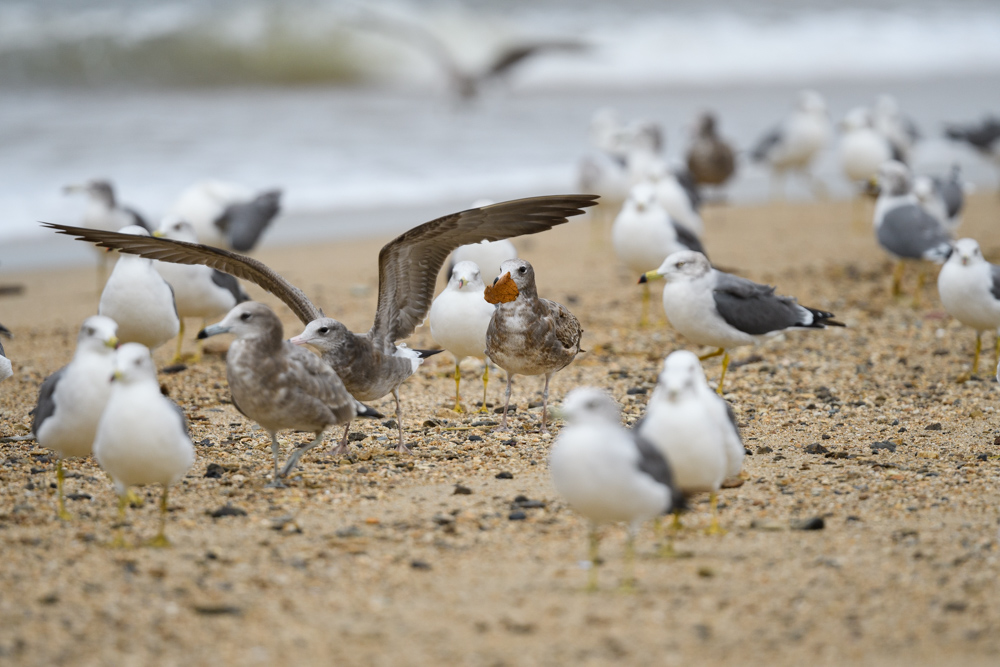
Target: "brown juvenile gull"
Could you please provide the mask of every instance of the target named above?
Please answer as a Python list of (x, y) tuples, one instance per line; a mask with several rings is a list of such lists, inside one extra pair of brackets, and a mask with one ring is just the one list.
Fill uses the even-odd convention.
[[(322, 357), (339, 375), (349, 392), (358, 400), (374, 400), (392, 391), (397, 401), (397, 417), (402, 416), (398, 401), (398, 386), (417, 368), (412, 351), (401, 357), (395, 342), (409, 336), (424, 319), (432, 302), (438, 272), (450, 253), (459, 246), (484, 240), (492, 241), (545, 231), (568, 220), (596, 202), (595, 195), (552, 195), (509, 201), (450, 214), (407, 231), (384, 246), (379, 255), (379, 294), (377, 310), (372, 328), (364, 334), (351, 333), (340, 323), (328, 318), (302, 292), (261, 262), (226, 250), (174, 240), (134, 236), (47, 223), (43, 225), (101, 246), (164, 261), (188, 264), (204, 264), (256, 284), (279, 298), (309, 327), (299, 340), (308, 335), (310, 345), (329, 347)], [(402, 422), (398, 417), (399, 451), (408, 451), (403, 441)], [(346, 428), (338, 452), (346, 451), (348, 432)]]
[[(229, 332), (237, 336), (227, 352), (227, 377), (234, 406), (247, 417), (260, 424), (270, 434), (274, 466), (273, 486), (283, 486), (278, 478), (287, 476), (302, 455), (320, 443), (327, 427), (350, 422), (356, 416), (381, 416), (376, 412), (358, 403), (348, 392), (337, 374), (314, 354), (283, 340), (283, 326), (269, 306), (256, 302), (245, 302), (234, 307), (220, 323), (206, 327), (198, 335), (199, 339)], [(311, 431), (316, 435), (314, 440), (295, 449), (279, 472), (278, 459), (280, 449), (276, 433), (284, 429)]]
[(526, 261), (519, 259), (504, 261), (501, 266), (502, 276), (496, 278), (486, 294), (487, 300), (498, 305), (487, 330), (485, 353), (489, 359), (506, 371), (507, 378), (505, 404), (502, 424), (498, 430), (508, 430), (507, 418), (513, 374), (545, 375), (541, 432), (547, 433), (547, 406), (549, 382), (553, 374), (568, 365), (580, 351), (582, 330), (576, 317), (561, 304), (537, 297), (533, 267)]
[(735, 170), (735, 156), (732, 147), (717, 134), (716, 119), (714, 112), (706, 111), (699, 116), (695, 135), (687, 152), (686, 159), (689, 170), (698, 184), (720, 186), (725, 184), (732, 176)]

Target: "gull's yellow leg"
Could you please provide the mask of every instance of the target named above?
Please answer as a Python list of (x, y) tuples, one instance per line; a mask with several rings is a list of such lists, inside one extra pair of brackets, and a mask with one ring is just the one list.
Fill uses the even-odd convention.
[(899, 260), (894, 270), (891, 292), (893, 297), (899, 297), (902, 293), (901, 285), (903, 276), (905, 269), (905, 264), (903, 260)]
[(680, 517), (681, 514), (679, 510), (675, 510), (673, 513), (673, 520), (671, 524), (671, 530), (675, 532), (679, 532), (683, 527)]
[(698, 357), (700, 361), (703, 361), (714, 357), (719, 356), (725, 353), (725, 350), (722, 348), (718, 348), (718, 349), (710, 353), (705, 354)]
[(642, 290), (641, 315), (639, 325), (641, 329), (649, 326), (649, 311), (651, 296), (649, 285), (648, 283), (642, 283)]
[(977, 331), (976, 334), (976, 341), (972, 371), (971, 370), (972, 375), (976, 375), (978, 369), (978, 365), (981, 351), (981, 332)]
[(126, 509), (129, 503), (128, 499), (129, 491), (127, 493), (119, 496), (118, 509), (118, 523), (115, 536), (110, 545), (113, 548), (124, 548), (127, 546), (124, 538), (124, 527), (126, 520)]
[(144, 507), (144, 500), (137, 493), (130, 489), (128, 489), (125, 494), (126, 502), (130, 505), (137, 507)]
[(65, 521), (69, 521), (72, 517), (65, 508), (64, 491), (64, 481), (65, 475), (61, 456), (57, 462), (57, 512), (58, 518)]
[(456, 387), (456, 392), (455, 405), (453, 409), (456, 412), (462, 412), (464, 411), (460, 401), (460, 379), (461, 377), (459, 360), (456, 357), (454, 376)]
[(721, 396), (723, 393), (723, 385), (724, 379), (728, 366), (730, 362), (730, 357), (726, 351), (723, 357), (722, 363), (722, 367), (719, 384), (717, 388), (717, 394)]
[(654, 521), (654, 537), (658, 542), (662, 540), (662, 544), (657, 553), (658, 556), (668, 558), (676, 556), (673, 541), (673, 534), (680, 526), (678, 514), (675, 513), (674, 522), (671, 526), (670, 531), (664, 531), (662, 517), (657, 517)]
[(630, 524), (627, 528), (625, 547), (624, 570), (624, 574), (621, 586), (622, 593), (631, 593), (635, 592), (635, 579), (634, 572), (635, 550), (635, 537), (636, 531), (634, 527)]
[(705, 531), (707, 535), (720, 535), (725, 534), (725, 530), (720, 527), (718, 520), (717, 497), (717, 492), (712, 492), (710, 495), (710, 501), (711, 519), (709, 527)]
[(489, 377), (489, 367), (490, 363), (488, 357), (485, 360), (485, 365), (483, 375), (483, 398), (481, 407), (479, 411), (480, 413), (484, 413), (488, 412), (487, 404), (487, 389)]
[(995, 346), (995, 357), (997, 361), (998, 366), (1000, 366), (1000, 332), (997, 332)]
[(168, 509), (168, 496), (169, 486), (164, 486), (160, 502), (160, 512), (159, 531), (157, 535), (149, 542), (149, 546), (161, 548), (170, 546), (170, 542), (165, 535), (165, 528)]
[(183, 359), (182, 352), (184, 333), (185, 332), (184, 319), (180, 318), (179, 323), (180, 321), (179, 332), (177, 338), (177, 345), (174, 356), (171, 361), (172, 364), (182, 363)]
[(921, 293), (926, 281), (926, 275), (922, 266), (918, 269), (917, 283), (913, 300), (912, 307), (915, 309), (920, 307), (921, 299)]
[(587, 590), (590, 592), (594, 592), (598, 590), (598, 574), (597, 570), (599, 563), (599, 553), (600, 532), (596, 525), (592, 525), (589, 536), (589, 554), (590, 566)]

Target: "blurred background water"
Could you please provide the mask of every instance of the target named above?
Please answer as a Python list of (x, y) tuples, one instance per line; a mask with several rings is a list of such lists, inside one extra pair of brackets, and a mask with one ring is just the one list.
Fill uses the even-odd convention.
[[(157, 219), (184, 188), (203, 177), (284, 189), (284, 213), (266, 239), (273, 243), (399, 230), (484, 197), (497, 199), (575, 190), (577, 162), (588, 149), (588, 123), (595, 109), (606, 106), (665, 123), (670, 157), (680, 157), (695, 113), (709, 107), (719, 112), (723, 134), (744, 150), (786, 113), (800, 87), (822, 91), (835, 121), (853, 106), (870, 105), (878, 93), (892, 93), (925, 133), (914, 159), (915, 170), (938, 172), (957, 159), (971, 182), (993, 188), (997, 178), (989, 164), (940, 137), (943, 122), (973, 120), (1000, 108), (1000, 3), (988, 0), (761, 1), (755, 2), (544, 0), (355, 3), (338, 0), (177, 0), (165, 2), (126, 0), (2, 0), (0, 12), (0, 260), (7, 269), (91, 256), (36, 251), (49, 236), (35, 221), (78, 222), (85, 202), (62, 194), (61, 186), (100, 176), (116, 183), (120, 199)], [(456, 102), (435, 59), (388, 32), (371, 28), (372, 15), (419, 24), (443, 42), (462, 65), (475, 70), (506, 45), (540, 39), (577, 39), (590, 46), (581, 53), (552, 53), (530, 60), (467, 105)], [(768, 195), (767, 171), (744, 164), (728, 195), (735, 203), (762, 200)], [(836, 197), (852, 192), (829, 149), (815, 170)]]

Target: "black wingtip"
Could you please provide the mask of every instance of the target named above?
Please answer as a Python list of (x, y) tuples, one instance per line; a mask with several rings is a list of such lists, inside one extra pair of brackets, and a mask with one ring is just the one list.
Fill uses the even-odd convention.
[(196, 337), (199, 340), (203, 340), (208, 338), (210, 336), (206, 333), (205, 329), (201, 329), (198, 333)]
[(444, 349), (426, 350), (417, 349), (416, 352), (418, 353), (420, 358), (424, 359), (435, 355), (440, 353), (444, 351)]
[(358, 417), (380, 419), (384, 417), (384, 415), (373, 408), (358, 402), (356, 412)]

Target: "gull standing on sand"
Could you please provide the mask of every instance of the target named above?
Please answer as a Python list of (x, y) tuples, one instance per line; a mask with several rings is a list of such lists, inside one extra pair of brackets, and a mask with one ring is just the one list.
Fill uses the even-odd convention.
[(965, 196), (965, 184), (962, 178), (960, 165), (953, 164), (947, 176), (918, 176), (914, 178), (913, 191), (921, 205), (941, 222), (950, 233), (955, 233), (961, 222)]
[(482, 280), (480, 269), (473, 261), (460, 261), (453, 267), (447, 287), (433, 302), (428, 315), (431, 334), (436, 343), (453, 354), (455, 358), (455, 370), (454, 375), (456, 390), (454, 411), (462, 412), (460, 389), (460, 362), (467, 357), (476, 357), (484, 360), (482, 413), (487, 411), (486, 401), (489, 372), (489, 361), (485, 354), (487, 328), (496, 308), (484, 300), (485, 285)]
[(58, 515), (60, 519), (67, 520), (71, 517), (65, 508), (63, 459), (70, 457), (87, 457), (91, 452), (99, 421), (111, 391), (110, 379), (115, 370), (117, 338), (117, 324), (110, 318), (98, 315), (85, 320), (78, 334), (76, 351), (71, 362), (46, 378), (42, 383), (34, 410), (32, 431), (39, 446), (55, 451), (58, 457), (56, 466)]
[[(681, 178), (668, 166), (666, 162), (661, 160), (651, 165), (647, 171), (648, 181), (652, 183), (657, 200), (675, 222), (683, 226), (692, 233), (700, 237), (704, 232), (704, 224), (698, 210), (700, 203), (700, 196), (692, 182), (682, 182)], [(688, 179), (694, 178), (687, 174)]]
[[(118, 338), (123, 342), (137, 342), (153, 350), (179, 334), (180, 323), (171, 287), (156, 270), (151, 260), (143, 257), (124, 256), (119, 258), (105, 286), (100, 299), (99, 314), (109, 317), (118, 323)], [(130, 226), (122, 229), (120, 234), (138, 237), (149, 237), (149, 232), (138, 226)]]
[(698, 185), (722, 186), (731, 178), (735, 171), (735, 155), (731, 145), (718, 135), (716, 115), (712, 112), (706, 111), (699, 116), (693, 139), (687, 151), (686, 158), (687, 167)]
[[(877, 241), (884, 250), (898, 261), (893, 275), (892, 290), (893, 297), (901, 294), (901, 284), (906, 260), (927, 260), (942, 264), (951, 252), (951, 237), (941, 221), (922, 207), (912, 189), (912, 179), (909, 169), (901, 162), (891, 160), (881, 165), (877, 178), (880, 193), (875, 207), (873, 223)], [(916, 303), (925, 278), (922, 269), (918, 275), (918, 283), (914, 299)]]
[[(181, 480), (194, 463), (195, 457), (194, 447), (188, 435), (186, 419), (182, 410), (162, 394), (149, 350), (139, 343), (125, 343), (118, 350), (110, 397), (99, 421), (93, 447), (94, 455), (100, 465), (111, 477), (119, 497), (119, 525), (124, 524), (129, 487), (159, 483), (163, 488), (160, 503), (160, 519), (158, 535), (150, 542), (151, 546), (169, 546), (165, 533), (169, 487)], [(115, 545), (125, 546), (120, 527)]]
[(568, 365), (580, 351), (582, 329), (576, 317), (561, 304), (537, 297), (533, 267), (526, 261), (518, 259), (505, 261), (500, 268), (503, 273), (485, 293), (486, 301), (498, 304), (487, 330), (485, 354), (495, 363), (506, 371), (506, 391), (502, 425), (496, 430), (508, 430), (507, 417), (511, 393), (513, 375), (545, 375), (543, 395), (541, 433), (547, 433), (547, 406), (550, 380), (553, 374)]
[(764, 135), (751, 152), (751, 159), (755, 162), (767, 162), (772, 170), (775, 191), (783, 197), (785, 173), (789, 171), (799, 171), (810, 181), (815, 195), (824, 192), (822, 185), (809, 171), (815, 158), (828, 144), (830, 133), (830, 125), (825, 101), (819, 93), (809, 90), (800, 91), (795, 108), (790, 115), (783, 120), (781, 124)]
[(572, 390), (563, 401), (559, 411), (567, 422), (560, 432), (550, 452), (549, 469), (555, 488), (571, 507), (591, 521), (589, 558), (590, 562), (589, 590), (597, 590), (600, 529), (606, 523), (627, 522), (624, 588), (631, 588), (634, 583), (633, 569), (635, 537), (642, 522), (665, 514), (683, 503), (682, 497), (676, 490), (669, 465), (658, 449), (634, 430), (626, 430), (621, 425), (620, 408), (610, 396), (595, 388), (583, 387)]
[(839, 124), (841, 134), (838, 145), (839, 160), (843, 171), (848, 180), (855, 184), (863, 184), (875, 177), (880, 166), (893, 157), (893, 150), (888, 140), (873, 127), (871, 115), (867, 109), (859, 107), (848, 112)]
[[(612, 227), (612, 243), (617, 256), (632, 272), (641, 273), (661, 264), (664, 258), (679, 250), (693, 250), (704, 253), (703, 247), (697, 236), (684, 226), (677, 223), (660, 204), (653, 185), (649, 183), (641, 183), (633, 187)], [(641, 326), (647, 326), (650, 296), (649, 283), (643, 283)]]
[[(10, 378), (13, 374), (12, 364), (8, 358), (1, 342), (0, 345), (0, 382)], [(12, 338), (13, 336), (12, 332), (6, 327), (0, 324), (0, 337)]]
[[(324, 360), (337, 372), (349, 392), (358, 400), (371, 401), (392, 392), (395, 399), (400, 451), (408, 451), (403, 439), (402, 416), (398, 388), (422, 362), (417, 352), (395, 344), (410, 335), (424, 319), (431, 304), (439, 271), (449, 254), (459, 246), (483, 240), (495, 240), (546, 231), (595, 204), (595, 195), (552, 195), (515, 200), (451, 214), (411, 229), (386, 244), (379, 253), (379, 300), (372, 330), (362, 334), (351, 333), (344, 325), (327, 317), (299, 290), (260, 261), (221, 249), (166, 239), (146, 238), (45, 223), (46, 227), (101, 245), (150, 258), (186, 264), (205, 264), (254, 283), (281, 299), (307, 326), (303, 334), (292, 340), (322, 349)], [(342, 443), (347, 443), (348, 433), (346, 426)]]
[(991, 330), (998, 334), (996, 341), (996, 353), (1000, 364), (1000, 294), (1000, 267), (986, 261), (977, 242), (969, 237), (955, 241), (951, 254), (938, 275), (938, 289), (941, 301), (947, 312), (963, 324), (976, 330), (976, 344), (971, 374), (976, 375), (981, 348), (981, 336), (984, 331)]
[(198, 241), (203, 244), (248, 253), (256, 246), (265, 231), (280, 211), (281, 189), (273, 189), (256, 192), (243, 185), (214, 180), (207, 180), (196, 183), (185, 190), (171, 207), (170, 215), (190, 222), (194, 228)]
[[(178, 341), (173, 363), (181, 363), (184, 332), (184, 318), (191, 317), (201, 318), (203, 327), (207, 325), (208, 318), (222, 317), (238, 304), (248, 300), (248, 296), (235, 277), (204, 265), (187, 265), (156, 261), (154, 265), (158, 273), (165, 279), (172, 289), (179, 322)], [(185, 220), (174, 218), (165, 218), (153, 236), (194, 243), (198, 240), (193, 226)], [(201, 359), (202, 343), (199, 339), (195, 362)]]
[(716, 347), (716, 351), (700, 357), (702, 360), (723, 354), (722, 368), (717, 393), (722, 394), (724, 377), (730, 361), (729, 350), (737, 347), (760, 343), (787, 330), (796, 329), (822, 329), (828, 326), (845, 326), (833, 320), (834, 314), (798, 305), (794, 298), (776, 295), (774, 287), (755, 283), (747, 279), (713, 269), (705, 255), (692, 251), (681, 251), (668, 256), (660, 267), (641, 276), (639, 283), (664, 277), (663, 305), (668, 320), (679, 333), (695, 344)]
[[(745, 451), (730, 405), (709, 389), (700, 361), (693, 353), (681, 350), (674, 352), (667, 357), (644, 416), (635, 429), (639, 435), (653, 444), (666, 459), (672, 469), (676, 489), (686, 497), (701, 492), (710, 493), (711, 522), (707, 530), (709, 534), (723, 533), (717, 519), (717, 494), (724, 480), (740, 473)], [(674, 528), (680, 528), (679, 510), (674, 511)]]
[[(283, 326), (269, 306), (256, 302), (246, 302), (233, 308), (222, 321), (199, 332), (199, 339), (226, 333), (233, 333), (238, 338), (230, 345), (227, 355), (227, 377), (234, 406), (245, 416), (261, 425), (270, 434), (273, 459), (273, 479), (269, 486), (283, 486), (279, 478), (287, 476), (302, 455), (320, 443), (327, 427), (348, 423), (356, 416), (381, 417), (378, 413), (358, 403), (348, 392), (336, 372), (314, 354), (283, 339)], [(285, 429), (314, 432), (314, 440), (296, 448), (284, 466), (279, 470), (278, 459), (281, 452), (276, 433)]]

